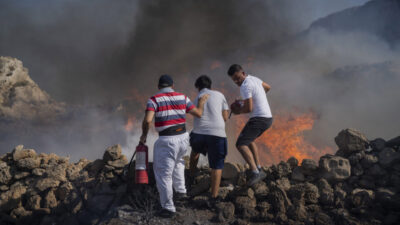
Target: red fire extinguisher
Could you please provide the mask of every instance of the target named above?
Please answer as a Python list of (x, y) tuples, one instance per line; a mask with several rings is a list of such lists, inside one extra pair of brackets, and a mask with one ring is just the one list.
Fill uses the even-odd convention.
[(135, 173), (135, 178), (136, 184), (148, 184), (148, 171), (147, 173), (148, 165), (148, 147), (145, 145), (141, 143), (139, 143), (139, 144), (136, 148), (136, 153), (135, 151), (136, 156)]

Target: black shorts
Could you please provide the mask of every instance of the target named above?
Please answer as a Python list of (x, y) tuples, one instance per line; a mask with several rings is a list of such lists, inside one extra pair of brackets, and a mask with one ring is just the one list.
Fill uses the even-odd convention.
[(236, 147), (245, 145), (246, 146), (247, 146), (257, 138), (271, 126), (272, 124), (273, 119), (272, 118), (258, 117), (252, 117), (254, 118), (250, 118), (241, 132), (238, 138), (236, 143)]
[(227, 154), (227, 138), (210, 135), (197, 134), (192, 132), (190, 135), (190, 144), (194, 152), (203, 154), (208, 156), (209, 166), (213, 169), (223, 169), (224, 163), (225, 158)]

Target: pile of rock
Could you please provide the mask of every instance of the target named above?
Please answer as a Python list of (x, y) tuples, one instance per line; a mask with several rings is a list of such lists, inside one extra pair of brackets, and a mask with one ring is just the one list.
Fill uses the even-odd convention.
[(14, 223), (33, 224), (50, 224), (61, 221), (65, 224), (94, 223), (107, 211), (114, 202), (119, 202), (126, 189), (126, 185), (123, 179), (123, 169), (127, 163), (126, 157), (120, 153), (122, 148), (118, 145), (110, 147), (106, 150), (102, 159), (91, 162), (83, 158), (78, 163), (69, 163), (69, 159), (65, 157), (60, 157), (54, 154), (37, 154), (33, 149), (25, 149), (20, 144), (12, 152), (0, 157), (0, 224)]
[[(267, 178), (252, 188), (242, 187), (246, 179), (246, 169), (239, 165), (227, 163), (223, 171), (223, 180), (220, 195), (226, 201), (217, 205), (217, 220), (224, 223), (229, 222), (240, 223), (244, 221), (259, 222), (274, 222), (278, 224), (398, 224), (400, 220), (400, 137), (387, 142), (381, 139), (370, 141), (361, 133), (352, 129), (347, 129), (341, 131), (335, 139), (339, 149), (335, 155), (325, 155), (321, 157), (318, 163), (311, 159), (304, 159), (300, 165), (297, 159), (293, 157), (284, 162), (268, 167), (263, 168), (267, 174)], [(200, 207), (205, 207), (208, 200), (207, 194), (195, 196), (193, 201)], [(196, 195), (200, 186), (202, 190), (208, 190), (205, 174), (197, 178)]]
[[(284, 162), (264, 168), (268, 178), (251, 188), (245, 186), (249, 167), (238, 164), (226, 163), (223, 172), (220, 193), (223, 201), (215, 205), (215, 210), (210, 210), (209, 192), (210, 184), (209, 168), (201, 168), (199, 174), (193, 178), (193, 185), (189, 188), (192, 198), (183, 205), (185, 214), (198, 218), (207, 218), (195, 214), (202, 212), (214, 213), (215, 222), (207, 219), (195, 223), (200, 224), (212, 222), (238, 224), (258, 223), (285, 224), (397, 224), (400, 220), (400, 137), (387, 141), (380, 139), (370, 141), (361, 133), (352, 129), (347, 129), (340, 132), (335, 140), (339, 148), (335, 155), (325, 155), (320, 158), (318, 163), (311, 159), (305, 159), (300, 163), (293, 157)], [(154, 215), (154, 209), (159, 205), (157, 192), (153, 179), (150, 186), (128, 187), (132, 193), (127, 194), (128, 181), (133, 181), (123, 172), (128, 170), (127, 159), (121, 152), (121, 147), (117, 145), (107, 149), (102, 158), (91, 162), (82, 158), (78, 163), (69, 163), (68, 158), (57, 156), (53, 154), (38, 154), (33, 150), (17, 146), (12, 152), (0, 157), (0, 224), (113, 224), (140, 223), (181, 224), (183, 220), (160, 221)]]

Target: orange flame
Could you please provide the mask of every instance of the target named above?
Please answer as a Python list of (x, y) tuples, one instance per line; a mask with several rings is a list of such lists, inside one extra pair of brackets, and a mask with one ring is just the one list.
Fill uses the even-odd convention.
[(219, 61), (213, 61), (210, 67), (211, 70), (214, 70), (222, 67), (222, 63)]
[(136, 121), (136, 118), (132, 116), (130, 117), (129, 117), (124, 127), (126, 131), (131, 131), (133, 128)]
[[(314, 146), (305, 139), (304, 132), (311, 130), (314, 124), (314, 119), (315, 117), (313, 113), (305, 113), (297, 116), (279, 112), (274, 118), (272, 127), (256, 140), (257, 145), (259, 148), (260, 163), (264, 165), (271, 165), (280, 161), (284, 161), (293, 156), (297, 158), (300, 162), (307, 157), (316, 160), (322, 155), (332, 151), (331, 147), (326, 147), (319, 149)], [(240, 117), (237, 121), (238, 129), (239, 134), (247, 119), (244, 117)]]

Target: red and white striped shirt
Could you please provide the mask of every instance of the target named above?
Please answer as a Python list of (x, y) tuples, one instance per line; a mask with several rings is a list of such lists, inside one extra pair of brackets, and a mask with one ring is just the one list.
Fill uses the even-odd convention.
[(158, 132), (170, 127), (186, 123), (186, 114), (195, 107), (188, 97), (181, 93), (176, 92), (171, 88), (162, 88), (160, 92), (150, 98), (147, 103), (146, 111), (155, 111), (155, 127)]

